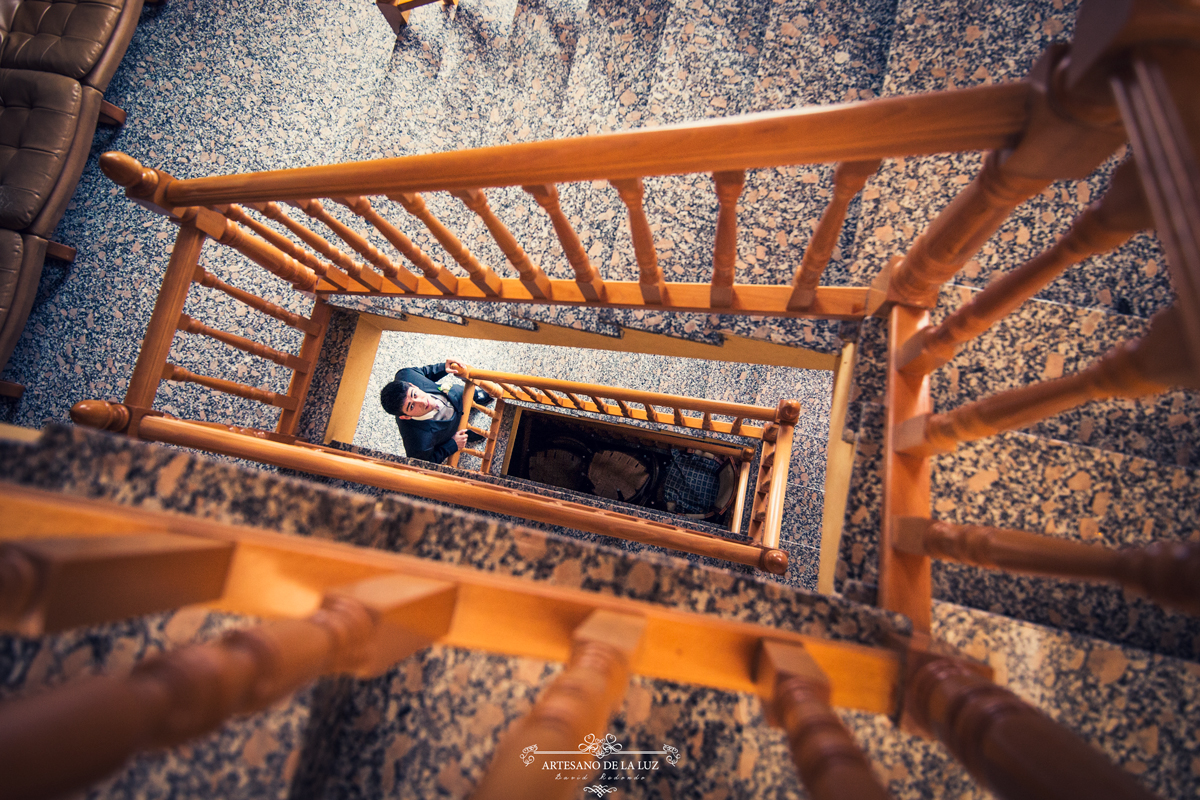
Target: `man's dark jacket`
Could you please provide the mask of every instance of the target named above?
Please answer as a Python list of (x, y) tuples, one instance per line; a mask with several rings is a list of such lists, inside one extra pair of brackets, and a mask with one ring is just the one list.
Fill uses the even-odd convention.
[(436, 420), (396, 419), (407, 457), (441, 464), (458, 449), (453, 439), (462, 413), (463, 386), (457, 384), (444, 393), (435, 382), (448, 374), (444, 362), (421, 367), (403, 369), (396, 373), (394, 381), (406, 381), (431, 395), (440, 396), (448, 400), (456, 413), (446, 420)]

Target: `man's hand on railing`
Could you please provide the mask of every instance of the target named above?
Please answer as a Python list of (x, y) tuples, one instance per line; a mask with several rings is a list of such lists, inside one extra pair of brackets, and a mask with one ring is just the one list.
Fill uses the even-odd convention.
[(460, 450), (464, 449), (467, 443), (467, 432), (464, 428), (464, 430), (457, 431), (453, 438), (456, 445), (456, 449)]
[(461, 377), (469, 371), (469, 367), (456, 359), (447, 359), (445, 363), (447, 371), (455, 374)]

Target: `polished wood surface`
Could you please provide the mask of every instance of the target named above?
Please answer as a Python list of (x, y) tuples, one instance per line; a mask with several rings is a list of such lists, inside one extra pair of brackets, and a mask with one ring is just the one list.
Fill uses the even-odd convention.
[(919, 726), (937, 737), (976, 779), (998, 797), (1007, 800), (1055, 800), (1066, 797), (1100, 797), (1118, 800), (1149, 800), (1155, 796), (1143, 789), (1134, 777), (1071, 732), (1013, 694), (952, 659), (933, 658), (918, 669), (906, 684), (905, 710)]
[[(457, 236), (444, 225), (428, 207), (423, 197), (416, 192), (388, 193), (389, 198), (401, 204), (406, 211), (420, 220), (451, 257), (467, 271), (471, 281), (485, 296), (496, 297), (500, 292), (500, 279), (489, 267), (483, 266)], [(459, 286), (460, 294), (463, 287)]]
[(177, 365), (165, 364), (162, 371), (162, 379), (183, 382), (194, 383), (218, 391), (258, 402), (283, 408), (296, 408), (295, 400), (266, 389), (254, 387), (228, 380), (199, 374)]
[(550, 298), (552, 294), (551, 286), (548, 278), (542, 270), (533, 263), (510, 231), (492, 210), (483, 191), (478, 189), (466, 189), (451, 193), (458, 198), (483, 221), (499, 248), (520, 276), (521, 282), (534, 298)]
[(874, 159), (865, 161), (843, 161), (835, 168), (833, 194), (819, 221), (792, 281), (792, 294), (788, 304), (789, 309), (797, 310), (805, 309), (816, 300), (816, 289), (841, 234), (847, 209), (851, 200), (862, 190), (866, 182), (879, 168), (881, 160)]
[(663, 304), (667, 290), (658, 261), (652, 232), (643, 206), (644, 194), (644, 186), (640, 177), (610, 181), (627, 209), (631, 238), (639, 271), (639, 284), (643, 299), (648, 304)]
[(207, 237), (192, 225), (182, 225), (179, 230), (163, 280), (135, 364), (125, 396), (126, 404), (148, 407), (152, 405), (171, 346), (179, 317), (198, 266), (202, 246)]
[(727, 308), (733, 304), (733, 291), (737, 262), (737, 204), (744, 187), (745, 171), (724, 171), (713, 174), (718, 203), (718, 210), (713, 259), (713, 273), (711, 282), (710, 301), (713, 308)]
[(293, 435), (296, 431), (319, 356), (321, 351), (328, 328), (332, 312), (331, 306), (319, 297), (314, 303), (310, 321), (316, 325), (316, 331), (306, 331), (298, 357), (303, 366), (294, 370), (289, 385), (287, 397), (291, 403), (291, 407), (285, 406), (280, 416), (276, 429), (280, 434)]
[(309, 319), (294, 313), (266, 300), (229, 284), (200, 267), (197, 267), (192, 281), (222, 292), (253, 309), (282, 322), (290, 327), (310, 333), (317, 333), (320, 326)]
[(561, 208), (557, 188), (552, 184), (527, 184), (522, 187), (548, 215), (567, 260), (575, 274), (575, 281), (583, 297), (590, 302), (602, 302), (606, 300), (605, 283), (590, 260), (577, 234)]
[(617, 133), (335, 165), (175, 181), (165, 190), (165, 198), (174, 205), (261, 201), (289, 198), (385, 194), (617, 179), (891, 157), (1003, 147), (1027, 125), (1029, 85), (1014, 83), (750, 115), (730, 120), (716, 120)]
[(1115, 249), (1137, 232), (1152, 225), (1138, 181), (1136, 166), (1127, 159), (1115, 171), (1109, 188), (1100, 201), (1088, 207), (1054, 245), (1015, 269), (998, 277), (970, 301), (951, 314), (938, 326), (925, 328), (903, 345), (897, 361), (902, 372), (915, 375), (929, 372), (952, 359), (961, 345), (984, 332), (996, 322), (1015, 311), (1068, 267), (1094, 255)]
[[(366, 196), (343, 198), (339, 202), (352, 203), (363, 211), (362, 215), (382, 233), (389, 242), (411, 262), (420, 269), (426, 280), (441, 294), (454, 294), (458, 286), (458, 278), (442, 265), (436, 263), (423, 251), (412, 242), (410, 238), (374, 210)], [(420, 284), (415, 280), (410, 280), (408, 275), (400, 273), (399, 280), (392, 280), (406, 292), (415, 292)]]
[[(646, 620), (642, 617), (597, 610), (573, 631), (571, 653), (565, 669), (540, 696), (527, 716), (510, 727), (497, 747), (487, 772), (472, 795), (473, 800), (506, 800), (510, 798), (545, 798), (549, 800), (564, 800), (578, 796), (579, 782), (560, 780), (560, 770), (542, 769), (535, 751), (531, 763), (524, 763), (531, 753), (530, 747), (549, 753), (578, 753), (577, 760), (592, 762), (605, 756), (581, 750), (587, 737), (604, 738), (609, 719), (623, 699), (646, 626)], [(594, 776), (595, 772), (571, 770), (579, 776)]]
[(944, 521), (917, 517), (899, 519), (894, 547), (903, 552), (994, 569), (1092, 581), (1112, 582), (1158, 603), (1200, 615), (1200, 543), (1162, 541), (1144, 547), (1112, 548), (1023, 531), (975, 525), (959, 525)]
[(889, 350), (885, 409), (886, 421), (883, 462), (883, 503), (881, 525), (878, 602), (881, 607), (904, 614), (911, 619), (915, 631), (926, 634), (930, 631), (932, 616), (931, 566), (929, 557), (899, 551), (894, 546), (899, 518), (913, 516), (929, 516), (931, 507), (931, 464), (927, 457), (905, 454), (893, 445), (902, 421), (931, 411), (929, 376), (909, 376), (898, 371), (896, 363), (898, 346), (929, 324), (929, 313), (918, 308), (896, 305), (889, 313), (888, 344)]
[(282, 225), (306, 244), (341, 269), (354, 283), (343, 281), (328, 281), (329, 285), (348, 290), (357, 285), (366, 291), (374, 291), (380, 288), (380, 282), (370, 280), (370, 271), (362, 264), (320, 235), (295, 219), (277, 202), (253, 203), (255, 210), (272, 220)]
[[(293, 200), (290, 204), (302, 211), (308, 216), (324, 225), (374, 267), (385, 274), (398, 272), (398, 268), (382, 253), (368, 241), (328, 212), (320, 200), (314, 199)], [(345, 269), (351, 278), (367, 288), (377, 291), (383, 286), (381, 276), (365, 265), (347, 258)]]
[(247, 353), (254, 355), (290, 369), (302, 369), (307, 367), (305, 362), (293, 355), (278, 350), (238, 335), (215, 329), (185, 314), (180, 314), (178, 330), (191, 334), (209, 337)]
[(332, 264), (318, 258), (311, 252), (253, 217), (235, 203), (215, 208), (230, 220), (246, 227), (258, 236), (296, 260), (302, 263), (310, 269), (322, 280), (343, 289), (351, 285), (349, 277)]
[(816, 800), (885, 800), (891, 796), (877, 778), (868, 759), (830, 706), (830, 680), (803, 646), (763, 640), (756, 664), (758, 691), (770, 722), (786, 730), (792, 758), (808, 796)]
[(42, 694), (7, 702), (0, 712), (0, 770), (4, 775), (7, 798), (48, 797), (83, 787), (117, 768), (137, 751), (177, 745), (215, 729), (229, 717), (264, 710), (321, 675), (336, 673), (376, 675), (382, 659), (390, 664), (426, 646), (449, 628), (455, 585), (398, 575), (368, 580), (365, 584), (331, 590), (318, 610), (306, 619), (273, 620), (253, 628), (231, 632), (214, 643), (196, 644), (145, 659), (129, 675), (108, 675), (88, 679)]
[(150, 533), (130, 536), (69, 538), (40, 538), (17, 540), (0, 545), (0, 628), (29, 638), (83, 626), (116, 621), (221, 597), (234, 550), (233, 544), (172, 534)]
[[(336, 200), (369, 223), (377, 230), (400, 252), (409, 258), (409, 252), (416, 249), (411, 240), (375, 210), (368, 197), (363, 196), (337, 198)], [(377, 259), (370, 259), (389, 281), (408, 292), (415, 291), (417, 284), (417, 278), (412, 272), (402, 265), (394, 263), (391, 259), (382, 256)]]
[(900, 658), (894, 650), (820, 638), (707, 614), (689, 613), (606, 594), (559, 587), (546, 583), (322, 539), (290, 535), (58, 494), (0, 483), (0, 515), (10, 523), (0, 530), (0, 540), (61, 534), (66, 529), (93, 536), (155, 532), (176, 533), (238, 544), (220, 610), (272, 619), (301, 617), (317, 609), (327, 591), (346, 584), (394, 573), (457, 586), (457, 599), (448, 632), (439, 641), (444, 645), (563, 662), (570, 656), (572, 631), (598, 609), (647, 619), (643, 648), (631, 667), (636, 674), (739, 692), (755, 692), (754, 662), (761, 639), (803, 644), (831, 680), (833, 705), (884, 714), (896, 712)]

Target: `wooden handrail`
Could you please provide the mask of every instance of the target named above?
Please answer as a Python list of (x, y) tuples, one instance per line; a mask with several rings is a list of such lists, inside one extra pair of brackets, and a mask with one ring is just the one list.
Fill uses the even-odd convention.
[[(550, 503), (538, 494), (507, 488), (408, 465), (354, 457), (336, 450), (313, 445), (303, 446), (263, 440), (183, 420), (146, 416), (141, 419), (135, 434), (141, 439), (185, 446), (368, 485), (425, 498), (543, 522), (753, 566), (775, 574), (783, 574), (787, 568), (787, 554), (782, 550), (760, 547), (629, 515), (566, 501)], [(104, 415), (94, 414), (80, 421), (88, 422)], [(82, 401), (95, 406), (106, 401)]]
[(881, 160), (874, 159), (863, 161), (843, 161), (835, 168), (833, 194), (803, 255), (801, 264), (796, 270), (792, 283), (792, 295), (788, 303), (788, 309), (797, 310), (809, 307), (816, 300), (816, 289), (841, 234), (847, 209), (850, 202), (862, 189), (867, 181), (879, 168)]
[[(588, 735), (603, 740), (608, 721), (623, 699), (646, 626), (645, 618), (597, 611), (572, 632), (572, 649), (566, 668), (541, 695), (528, 715), (513, 725), (496, 749), (487, 772), (472, 795), (473, 800), (506, 800), (520, 797), (559, 800), (577, 796), (579, 788), (577, 781), (561, 781), (560, 770), (543, 770), (537, 762), (536, 751), (577, 752), (579, 759), (591, 762), (604, 756), (580, 751)], [(573, 776), (586, 777), (589, 772), (572, 770)]]
[[(630, 403), (658, 405), (675, 408), (762, 421), (775, 421), (777, 414), (777, 408), (734, 403), (594, 384), (465, 367), (465, 371), (457, 374), (465, 380), (490, 380), (498, 383), (523, 384), (543, 389), (549, 389), (571, 395), (601, 396)], [(645, 419), (645, 412), (630, 408), (630, 414), (641, 414), (640, 418)], [(688, 427), (700, 427), (697, 419), (697, 425)]]
[(933, 658), (916, 670), (906, 682), (905, 710), (918, 727), (936, 736), (977, 780), (1003, 800), (1058, 800), (1064, 797), (1102, 797), (1117, 800), (1151, 800), (1154, 796), (1142, 787), (1132, 775), (1112, 763), (1105, 755), (1010, 692), (998, 686), (951, 658)]
[(179, 606), (215, 600), (221, 596), (234, 551), (232, 544), (173, 534), (151, 533), (132, 536), (24, 539), (0, 545), (0, 629), (31, 637), (173, 609)]
[(175, 205), (224, 203), (338, 196), (385, 194), (633, 178), (661, 175), (752, 169), (784, 165), (911, 156), (961, 150), (987, 150), (1004, 146), (1027, 125), (1029, 84), (1011, 83), (843, 104), (748, 115), (730, 120), (717, 120), (608, 134), (344, 164), (173, 181), (165, 190), (165, 198)]
[(1114, 349), (1085, 369), (1075, 374), (1006, 391), (960, 407), (948, 413), (926, 414), (907, 419), (898, 425), (894, 442), (895, 452), (925, 456), (953, 451), (960, 442), (977, 440), (1007, 430), (1018, 429), (1089, 401), (1116, 397), (1135, 398), (1160, 393), (1173, 384), (1186, 385), (1200, 381), (1200, 375), (1191, 372), (1186, 353), (1175, 345), (1179, 329), (1179, 313), (1173, 307), (1153, 317), (1145, 336)]
[(1140, 230), (1152, 224), (1139, 185), (1134, 163), (1128, 159), (1115, 170), (1109, 189), (1099, 201), (1088, 207), (1073, 223), (1068, 232), (1050, 248), (1008, 273), (993, 281), (971, 301), (954, 312), (936, 327), (924, 328), (902, 346), (898, 358), (898, 368), (906, 374), (919, 375), (932, 371), (952, 359), (961, 345), (987, 330), (991, 325), (1014, 311), (1068, 267), (1096, 254), (1115, 249)]
[(229, 633), (216, 642), (193, 645), (141, 661), (129, 675), (95, 677), (59, 689), (6, 703), (0, 714), (0, 770), (5, 774), (5, 796), (16, 798), (52, 797), (85, 786), (115, 769), (138, 750), (173, 746), (215, 729), (231, 716), (262, 711), (323, 674), (350, 673), (365, 677), (379, 675), (393, 663), (423, 648), (448, 631), (455, 602), (455, 585), (402, 576), (375, 578), (329, 592), (321, 608), (306, 620), (274, 620), (254, 628)]
[(1200, 615), (1200, 543), (1158, 541), (1148, 546), (1117, 549), (1028, 532), (976, 525), (962, 525), (916, 517), (899, 519), (894, 547), (904, 552), (983, 567), (1032, 574), (1116, 583), (1157, 603)]
[(805, 635), (786, 629), (722, 618), (711, 613), (692, 613), (605, 593), (566, 588), (539, 581), (319, 538), (280, 533), (0, 483), (1, 540), (50, 535), (62, 530), (83, 531), (90, 535), (121, 535), (158, 531), (237, 543), (238, 549), (219, 610), (270, 619), (303, 617), (317, 608), (324, 593), (347, 582), (393, 574), (459, 587), (449, 630), (438, 641), (447, 646), (561, 662), (569, 658), (572, 631), (598, 609), (647, 619), (644, 645), (632, 668), (635, 674), (738, 692), (755, 692), (754, 658), (759, 641), (765, 638), (805, 646), (832, 683), (832, 702), (837, 706), (890, 715), (897, 710), (900, 655), (894, 650)]
[(830, 706), (830, 680), (802, 646), (764, 640), (760, 645), (756, 666), (756, 682), (769, 722), (786, 730), (794, 764), (808, 795), (816, 800), (885, 800), (891, 796), (877, 779), (869, 761)]

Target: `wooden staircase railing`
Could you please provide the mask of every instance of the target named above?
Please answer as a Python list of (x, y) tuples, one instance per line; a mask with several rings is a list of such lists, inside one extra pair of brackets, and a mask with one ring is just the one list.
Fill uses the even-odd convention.
[[(873, 287), (872, 311), (889, 315), (883, 518), (881, 524), (879, 604), (912, 617), (917, 631), (929, 631), (931, 598), (930, 557), (947, 558), (981, 566), (1094, 580), (1115, 580), (1169, 604), (1195, 612), (1194, 554), (1184, 544), (1162, 543), (1154, 551), (1110, 553), (1076, 543), (1048, 541), (1027, 533), (929, 523), (931, 459), (963, 442), (1017, 429), (1094, 399), (1142, 397), (1176, 387), (1200, 388), (1200, 169), (1197, 158), (1200, 130), (1195, 113), (1200, 97), (1194, 78), (1200, 63), (1193, 44), (1200, 40), (1200, 13), (1195, 8), (1136, 0), (1115, 16), (1105, 3), (1082, 3), (1075, 43), (1051, 46), (1031, 72), (1029, 120), (1020, 138), (987, 156), (980, 174), (931, 223), (905, 255), (894, 258)], [(959, 347), (1017, 308), (1072, 263), (1116, 247), (1136, 231), (1152, 226), (1165, 246), (1176, 293), (1176, 303), (1153, 318), (1144, 337), (1116, 348), (1078, 374), (1007, 391), (946, 412), (935, 412), (929, 400), (930, 372), (953, 359)], [(1084, 177), (1127, 140), (1134, 155), (1117, 169), (1105, 197), (1081, 214), (1057, 244), (995, 281), (937, 326), (930, 326), (928, 308), (936, 304), (939, 288), (982, 246), (1017, 204), (1057, 179)]]
[[(0, 514), (9, 524), (0, 532), (4, 553), (61, 551), (79, 554), (90, 550), (73, 535), (57, 531), (123, 531), (124, 546), (104, 532), (91, 538), (90, 554), (74, 560), (77, 576), (102, 595), (120, 575), (96, 553), (119, 550), (127, 559), (156, 558), (167, 535), (188, 545), (173, 556), (215, 568), (224, 587), (213, 605), (218, 609), (267, 619), (255, 626), (143, 660), (127, 675), (100, 675), (0, 705), (0, 768), (6, 797), (39, 798), (83, 789), (118, 768), (137, 751), (175, 746), (219, 727), (228, 717), (258, 712), (323, 674), (382, 675), (396, 662), (434, 643), (567, 662), (566, 669), (503, 737), (474, 797), (558, 797), (574, 793), (577, 783), (554, 781), (550, 771), (530, 767), (539, 750), (583, 752), (600, 737), (632, 674), (743, 692), (759, 692), (769, 719), (787, 731), (794, 763), (812, 797), (873, 799), (888, 797), (864, 756), (834, 714), (831, 705), (896, 715), (916, 729), (939, 737), (973, 774), (1004, 799), (1062, 797), (1083, 786), (1091, 796), (1146, 798), (1151, 796), (1103, 754), (993, 682), (988, 668), (918, 638), (873, 648), (355, 546), (228, 525), (0, 483)], [(161, 581), (122, 580), (121, 588), (140, 601), (96, 602), (86, 621), (112, 620), (163, 600)], [(79, 600), (79, 586), (61, 580), (44, 583), (41, 602), (48, 608), (60, 606), (60, 594)]]

